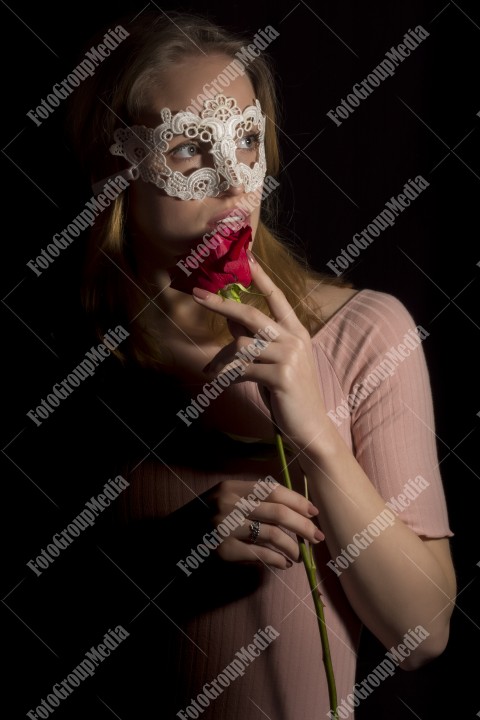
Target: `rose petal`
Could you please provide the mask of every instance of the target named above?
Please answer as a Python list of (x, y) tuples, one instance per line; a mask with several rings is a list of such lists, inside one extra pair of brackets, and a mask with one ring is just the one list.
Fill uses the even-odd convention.
[(219, 241), (215, 248), (210, 249), (208, 256), (202, 257), (202, 261), (195, 260), (198, 264), (197, 268), (190, 267), (188, 259), (193, 259), (191, 255), (183, 257), (183, 268), (188, 267), (189, 275), (179, 264), (169, 269), (171, 288), (190, 294), (195, 286), (216, 293), (231, 283), (239, 283), (247, 287), (251, 284), (251, 274), (246, 251), (251, 241), (251, 226), (246, 226), (232, 233), (227, 238), (218, 234), (213, 236)]

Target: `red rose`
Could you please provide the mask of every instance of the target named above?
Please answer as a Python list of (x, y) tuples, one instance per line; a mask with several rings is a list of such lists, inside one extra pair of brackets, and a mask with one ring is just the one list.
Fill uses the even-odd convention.
[[(194, 286), (216, 293), (234, 282), (247, 288), (252, 283), (250, 268), (246, 254), (246, 251), (251, 240), (252, 231), (250, 226), (245, 226), (225, 237), (218, 233), (211, 237), (211, 245), (216, 244), (216, 248), (210, 248), (203, 242), (205, 249), (203, 253), (197, 250), (195, 255), (190, 254), (179, 261), (175, 267), (169, 269), (172, 288), (191, 295)], [(199, 244), (203, 241), (199, 240)]]

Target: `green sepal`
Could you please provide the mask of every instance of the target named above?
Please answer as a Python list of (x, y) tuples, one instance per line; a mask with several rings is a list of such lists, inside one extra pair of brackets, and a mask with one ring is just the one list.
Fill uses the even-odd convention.
[(217, 294), (227, 299), (231, 299), (237, 302), (241, 302), (241, 297), (240, 293), (246, 293), (256, 295), (263, 295), (262, 293), (258, 293), (254, 292), (248, 288), (244, 287), (241, 283), (232, 283), (217, 291)]
[(217, 294), (227, 299), (231, 299), (237, 302), (241, 302), (241, 297), (240, 292), (252, 292), (247, 288), (246, 288), (240, 283), (232, 283), (217, 291)]

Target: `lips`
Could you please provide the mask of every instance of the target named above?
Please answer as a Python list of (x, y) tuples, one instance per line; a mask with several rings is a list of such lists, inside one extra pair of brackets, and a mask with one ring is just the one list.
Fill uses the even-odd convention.
[(215, 216), (208, 221), (207, 226), (210, 230), (216, 230), (218, 225), (223, 223), (232, 229), (239, 229), (250, 224), (250, 216), (240, 209), (233, 207)]

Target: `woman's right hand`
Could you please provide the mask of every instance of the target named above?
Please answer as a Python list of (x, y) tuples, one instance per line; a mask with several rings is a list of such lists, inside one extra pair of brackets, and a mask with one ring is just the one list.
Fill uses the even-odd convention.
[[(261, 563), (284, 570), (292, 566), (292, 561), (298, 562), (300, 558), (298, 542), (285, 531), (288, 530), (313, 544), (317, 544), (324, 539), (324, 535), (312, 521), (319, 511), (313, 504), (302, 495), (272, 480), (247, 481), (237, 480), (226, 480), (219, 483), (203, 494), (202, 499), (209, 505), (213, 529), (206, 535), (212, 545), (217, 545), (215, 551), (219, 557), (228, 562)], [(257, 539), (253, 543), (250, 525), (256, 521), (260, 523)], [(223, 523), (220, 532), (217, 527)]]

